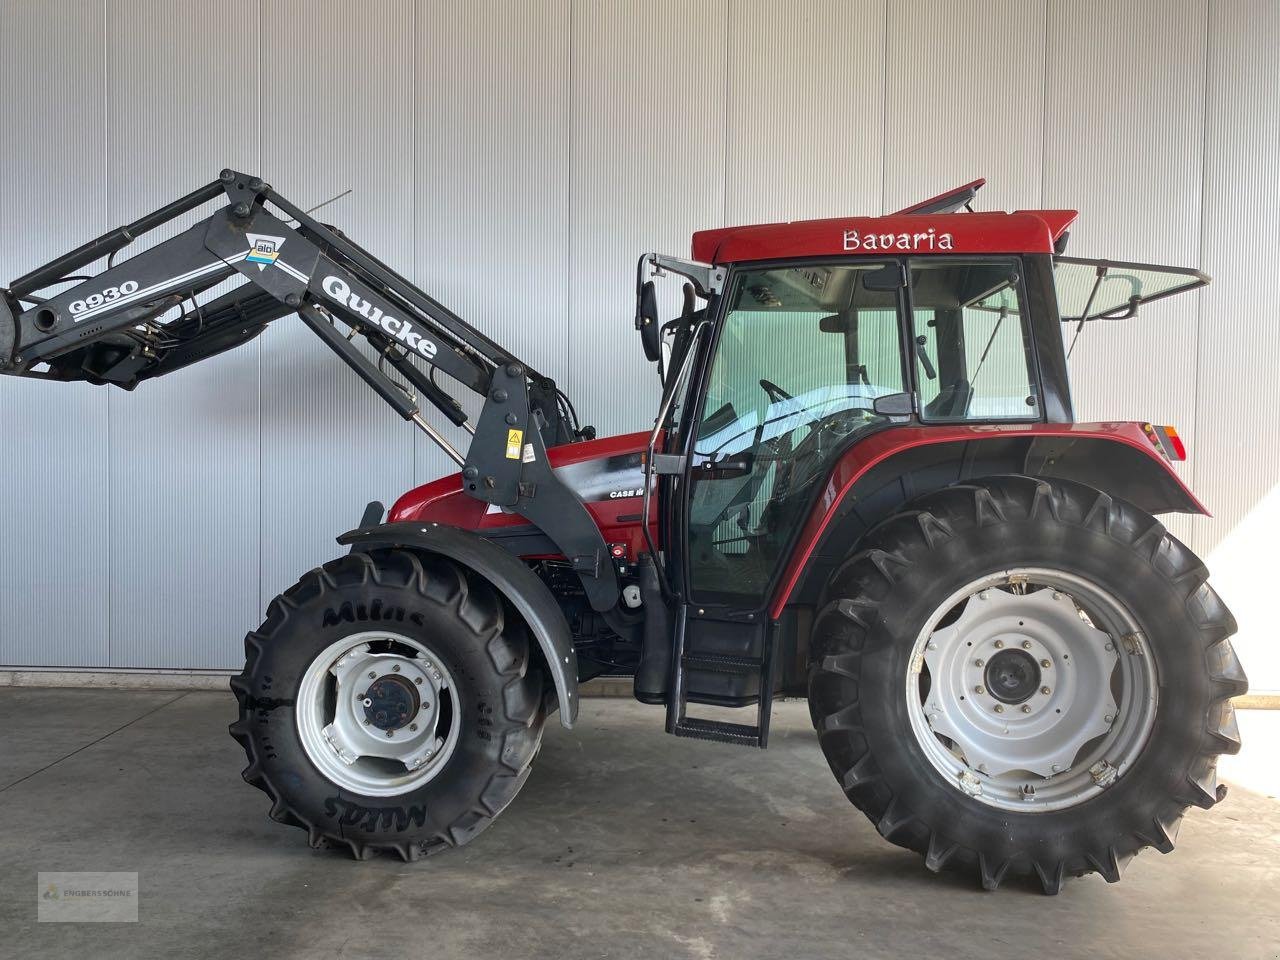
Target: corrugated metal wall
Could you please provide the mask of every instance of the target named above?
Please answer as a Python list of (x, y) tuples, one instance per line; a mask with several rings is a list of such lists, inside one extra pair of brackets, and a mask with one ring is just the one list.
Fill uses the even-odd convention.
[[(1147, 0), (1118, 6), (1101, 0), (812, 0), (444, 2), (440, 0), (229, 0), (215, 10), (197, 0), (0, 0), (0, 277), (7, 278), (209, 179), (225, 164), (261, 172), (303, 206), (353, 188), (324, 214), (437, 296), (564, 383), (582, 412), (605, 432), (646, 427), (656, 390), (628, 324), (634, 258), (646, 248), (685, 253), (692, 230), (729, 223), (888, 210), (979, 174), (990, 178), (983, 207), (1073, 206), (1082, 210), (1071, 252), (1201, 265), (1216, 277), (1205, 293), (1155, 306), (1137, 320), (1088, 331), (1071, 359), (1081, 417), (1147, 417), (1178, 424), (1194, 454), (1184, 470), (1218, 518), (1174, 523), (1215, 569), (1215, 582), (1241, 618), (1243, 652), (1258, 687), (1280, 688), (1280, 661), (1267, 651), (1270, 545), (1280, 538), (1280, 421), (1271, 413), (1280, 339), (1274, 316), (1280, 261), (1280, 84), (1272, 64), (1280, 43), (1280, 6), (1270, 0)], [(280, 322), (255, 344), (131, 393), (0, 379), (0, 501), (6, 505), (0, 554), (0, 665), (234, 667), (267, 599), (335, 550), (331, 536), (352, 524), (367, 499), (387, 500), (446, 469), (445, 460), (382, 405), (295, 322)]]

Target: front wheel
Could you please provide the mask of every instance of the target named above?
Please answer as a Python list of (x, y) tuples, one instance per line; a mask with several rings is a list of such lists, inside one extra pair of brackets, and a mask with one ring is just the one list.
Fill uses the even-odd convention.
[(508, 618), (501, 599), (485, 580), (448, 560), (399, 549), (350, 554), (313, 571), (271, 603), (265, 623), (246, 638), (246, 668), (231, 684), (239, 703), (239, 717), (229, 730), (245, 749), (249, 762), (243, 777), (272, 797), (271, 818), (307, 829), (312, 846), (339, 845), (360, 859), (382, 848), (409, 860), (469, 841), (492, 821), (522, 787), (540, 743), (544, 720), (542, 672), (522, 623)]
[(1170, 851), (1187, 806), (1210, 807), (1224, 795), (1216, 780), (1216, 756), (1240, 748), (1231, 699), (1248, 686), (1229, 640), (1236, 623), (1209, 585), (1202, 563), (1153, 518), (1096, 490), (1066, 481), (1003, 477), (950, 486), (920, 499), (876, 528), (830, 581), (815, 625), (808, 701), (825, 756), (851, 801), (868, 815), (886, 839), (924, 854), (928, 868), (959, 867), (974, 870), (988, 890), (1015, 873), (1037, 876), (1046, 893), (1057, 893), (1064, 877), (1096, 871), (1112, 882), (1141, 847)]

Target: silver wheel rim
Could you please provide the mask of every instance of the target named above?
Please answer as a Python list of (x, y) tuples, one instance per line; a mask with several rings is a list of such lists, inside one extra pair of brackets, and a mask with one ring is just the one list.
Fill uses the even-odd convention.
[(340, 787), (363, 795), (386, 797), (411, 792), (435, 777), (447, 762), (458, 742), (459, 720), (453, 677), (435, 653), (419, 641), (392, 632), (370, 631), (348, 636), (328, 647), (313, 660), (302, 677), (295, 708), (299, 738), (308, 757), (324, 777)]
[(912, 732), (928, 761), (953, 788), (986, 805), (1021, 812), (1045, 812), (1078, 805), (1108, 790), (1127, 773), (1147, 743), (1155, 720), (1158, 685), (1154, 660), (1147, 641), (1131, 613), (1110, 592), (1079, 576), (1044, 568), (1014, 568), (980, 578), (960, 588), (938, 607), (915, 640), (906, 676), (906, 697)]

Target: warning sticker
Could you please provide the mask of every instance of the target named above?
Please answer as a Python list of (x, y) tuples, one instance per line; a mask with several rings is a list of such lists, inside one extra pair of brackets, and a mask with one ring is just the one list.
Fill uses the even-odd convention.
[(523, 449), (522, 463), (528, 463), (532, 462), (536, 459), (533, 446), (529, 443), (525, 443)]
[(517, 460), (521, 459), (522, 454), (523, 436), (523, 431), (518, 429), (509, 429), (507, 438), (506, 451), (505, 455), (507, 459)]

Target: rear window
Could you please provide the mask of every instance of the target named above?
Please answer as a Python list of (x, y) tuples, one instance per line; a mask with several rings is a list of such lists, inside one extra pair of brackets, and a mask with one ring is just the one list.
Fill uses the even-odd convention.
[(1055, 261), (1055, 280), (1060, 318), (1064, 322), (1100, 319), (1124, 319), (1133, 315), (1141, 304), (1194, 289), (1206, 284), (1210, 280), (1207, 275), (1194, 269), (1083, 258), (1057, 257)]

